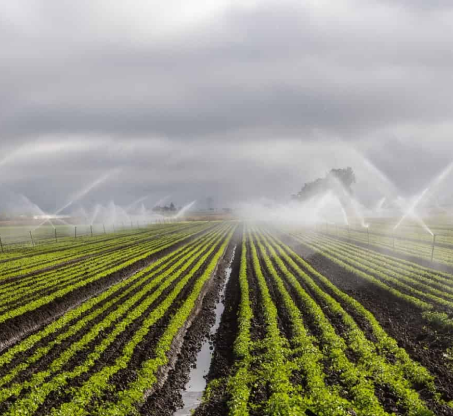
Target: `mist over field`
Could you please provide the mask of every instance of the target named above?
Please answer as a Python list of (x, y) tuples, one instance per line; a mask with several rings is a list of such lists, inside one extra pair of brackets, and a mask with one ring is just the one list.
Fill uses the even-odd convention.
[[(451, 49), (453, 9), (448, 2), (364, 1), (255, 1), (167, 2), (125, 1), (114, 5), (107, 1), (26, 1), (6, 2), (0, 6), (0, 44), (2, 52), (0, 91), (0, 211), (56, 212), (79, 196), (64, 214), (113, 202), (124, 207), (149, 194), (144, 204), (147, 210), (168, 194), (179, 208), (195, 200), (199, 209), (207, 208), (206, 199), (211, 197), (215, 208), (284, 204), (307, 183), (327, 174), (332, 168), (353, 167), (357, 180), (353, 187), (354, 197), (363, 210), (373, 210), (383, 198), (394, 201), (402, 197), (406, 206), (436, 180), (451, 162), (453, 153), (452, 124), (453, 94), (451, 80), (453, 58)], [(446, 177), (426, 204), (447, 206), (453, 201)], [(85, 195), (79, 194), (106, 176)]]
[(0, 0), (0, 415), (156, 416), (453, 416), (453, 79), (453, 2), (444, 0), (116, 0)]

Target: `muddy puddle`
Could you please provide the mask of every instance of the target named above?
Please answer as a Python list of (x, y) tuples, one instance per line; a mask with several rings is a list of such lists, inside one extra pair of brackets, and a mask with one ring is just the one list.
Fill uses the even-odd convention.
[(234, 259), (236, 248), (235, 247), (228, 267), (225, 269), (226, 277), (220, 293), (219, 299), (215, 307), (215, 322), (210, 331), (210, 335), (203, 342), (201, 350), (199, 351), (195, 365), (191, 370), (189, 376), (189, 380), (181, 394), (184, 405), (182, 409), (177, 410), (173, 416), (190, 416), (193, 410), (197, 408), (201, 402), (202, 396), (206, 386), (206, 381), (205, 376), (208, 374), (213, 356), (212, 340), (217, 332), (220, 324), (221, 318), (225, 308), (224, 301), (225, 291), (229, 281), (232, 270), (232, 264)]

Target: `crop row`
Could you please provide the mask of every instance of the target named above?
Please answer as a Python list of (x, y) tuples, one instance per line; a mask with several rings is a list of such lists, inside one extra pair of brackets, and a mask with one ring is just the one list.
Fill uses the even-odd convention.
[[(187, 282), (195, 273), (200, 274), (189, 294), (173, 316), (162, 335), (157, 342), (152, 357), (142, 363), (136, 378), (126, 389), (118, 391), (115, 399), (106, 403), (101, 400), (95, 410), (94, 414), (101, 415), (128, 415), (134, 412), (135, 408), (143, 402), (146, 394), (158, 381), (157, 373), (160, 368), (168, 364), (169, 360), (168, 355), (174, 340), (192, 312), (203, 288), (216, 270), (218, 262), (223, 255), (235, 230), (231, 229), (220, 246), (212, 247), (198, 262), (186, 278)], [(115, 364), (90, 380), (92, 385), (86, 385), (88, 391), (99, 382), (105, 385), (104, 376), (110, 377), (113, 373), (126, 366), (132, 350), (137, 344), (143, 334), (137, 334), (127, 345), (123, 351), (123, 356), (116, 360)], [(172, 301), (170, 297), (166, 299), (167, 305), (161, 305), (160, 310), (156, 310), (145, 322), (149, 325), (162, 315), (165, 307)], [(86, 415), (90, 413), (76, 405), (75, 409)], [(61, 412), (58, 411), (54, 413), (68, 415), (74, 413), (65, 411)], [(99, 393), (95, 398), (100, 399)], [(182, 287), (182, 281), (178, 284)], [(180, 290), (178, 286), (174, 290)]]
[(148, 239), (140, 244), (136, 244), (130, 247), (119, 249), (114, 252), (100, 253), (99, 255), (91, 257), (80, 263), (67, 265), (58, 269), (49, 271), (45, 271), (41, 273), (4, 283), (0, 288), (0, 301), (6, 301), (9, 303), (15, 299), (10, 297), (15, 293), (20, 297), (24, 297), (30, 293), (40, 294), (39, 290), (43, 287), (48, 291), (55, 286), (61, 287), (67, 282), (74, 281), (75, 278), (82, 276), (82, 278), (104, 269), (118, 265), (125, 259), (131, 258), (164, 245), (168, 243), (191, 235), (195, 232), (200, 231), (200, 229), (193, 229), (167, 235), (152, 239)]
[(170, 230), (160, 227), (153, 227), (144, 231), (124, 234), (93, 237), (93, 239), (73, 239), (64, 243), (59, 243), (52, 246), (47, 246), (42, 248), (38, 247), (32, 250), (26, 252), (22, 251), (18, 251), (14, 253), (4, 253), (1, 258), (1, 263), (8, 266), (8, 270), (14, 267), (22, 267), (24, 263), (30, 266), (43, 264), (47, 261), (69, 258), (75, 254), (81, 254), (94, 252), (98, 249), (108, 248), (117, 244), (131, 242), (157, 234), (159, 232)]
[[(366, 380), (372, 379), (374, 384), (388, 386), (399, 397), (405, 408), (412, 408), (419, 412), (423, 410), (424, 406), (415, 392), (411, 389), (411, 385), (418, 385), (422, 384), (429, 389), (434, 390), (432, 379), (424, 369), (408, 359), (408, 355), (402, 354), (403, 350), (394, 349), (393, 351), (402, 360), (395, 365), (387, 361), (386, 354), (381, 355), (375, 348), (375, 344), (367, 339), (365, 335), (355, 321), (343, 308), (340, 303), (333, 298), (317, 285), (314, 280), (289, 257), (274, 238), (274, 246), (278, 252), (278, 255), (269, 248), (277, 264), (290, 282), (292, 281), (301, 298), (305, 297), (308, 309), (312, 314), (313, 321), (319, 320), (319, 325), (325, 333), (325, 338), (331, 342), (332, 355), (341, 350), (346, 352), (347, 348), (354, 352), (357, 362), (357, 371), (355, 375), (352, 366), (346, 365), (342, 377), (348, 379), (348, 371), (351, 376), (360, 378), (361, 372)], [(375, 389), (369, 390), (368, 382), (363, 382), (363, 388), (356, 389), (354, 403), (368, 403), (371, 408), (365, 411), (376, 415), (378, 411), (372, 401), (372, 397), (369, 393)], [(345, 341), (342, 346), (341, 338), (336, 335), (332, 325), (326, 320), (322, 319), (322, 310), (329, 311), (329, 316), (337, 318), (341, 316)], [(285, 259), (287, 264), (299, 277), (308, 292), (301, 292), (301, 286), (297, 286), (295, 279), (281, 259)], [(343, 366), (347, 363), (340, 354), (339, 361)], [(317, 304), (306, 295), (309, 291)]]
[[(446, 326), (453, 326), (453, 322), (447, 316), (453, 312), (453, 302), (448, 291), (438, 289), (439, 284), (422, 276), (415, 277), (393, 267), (392, 263), (374, 259), (368, 256), (357, 256), (355, 252), (350, 252), (344, 247), (337, 247), (335, 242), (323, 241), (311, 235), (297, 235), (297, 240), (344, 268), (356, 276), (387, 291), (397, 297), (409, 303), (426, 312), (424, 316), (429, 320), (433, 317), (436, 322)], [(445, 285), (444, 290), (450, 287)], [(431, 309), (436, 312), (430, 313)]]
[(384, 266), (388, 269), (399, 272), (402, 275), (413, 278), (421, 282), (446, 291), (451, 293), (453, 286), (453, 275), (448, 273), (427, 268), (412, 262), (407, 261), (387, 255), (346, 242), (322, 235), (309, 234), (314, 241), (329, 244), (344, 251), (345, 252), (365, 261), (371, 262), (377, 266)]
[(237, 362), (226, 380), (212, 380), (204, 399), (210, 401), (210, 391), (220, 384), (224, 384), (230, 415), (267, 414), (298, 415), (310, 410), (316, 414), (343, 415), (386, 415), (390, 412), (386, 398), (376, 392), (388, 391), (390, 396), (395, 398), (399, 412), (410, 415), (433, 415), (418, 393), (423, 390), (435, 402), (444, 405), (434, 385), (434, 379), (425, 368), (410, 359), (406, 351), (398, 347), (396, 341), (387, 335), (373, 315), (358, 302), (340, 290), (266, 229), (249, 228), (244, 235), (239, 276), (240, 302), (238, 313), (238, 334), (233, 348)]
[[(422, 227), (418, 224), (409, 224), (401, 223), (397, 229), (394, 229), (395, 223), (380, 223), (375, 220), (370, 220), (370, 235), (375, 234), (379, 237), (390, 239), (393, 239), (393, 235), (402, 239), (422, 242), (429, 245), (433, 239), (432, 233), (436, 235), (436, 242), (446, 246), (453, 246), (453, 228), (447, 224), (443, 222), (437, 224), (433, 223), (429, 224), (429, 229), (431, 233), (425, 228)], [(353, 229), (359, 233), (366, 233), (362, 225), (358, 224)], [(343, 230), (348, 228), (342, 227)]]
[[(104, 253), (86, 260), (80, 263), (68, 265), (64, 267), (27, 277), (4, 284), (1, 288), (0, 301), (11, 303), (16, 297), (23, 298), (28, 294), (41, 296), (42, 290), (49, 291), (56, 287), (61, 288), (65, 285), (74, 283), (78, 279), (84, 279), (90, 275), (119, 264), (124, 260), (153, 250), (158, 247), (183, 237), (185, 234), (178, 233), (148, 241), (123, 250), (118, 250), (114, 252)], [(3, 303), (1, 310), (8, 304)]]
[[(5, 302), (0, 310), (0, 323), (34, 310), (43, 306), (91, 283), (99, 281), (134, 264), (185, 240), (197, 232), (203, 231), (207, 226), (180, 233), (175, 233), (141, 245), (135, 245), (128, 250), (117, 250), (99, 259), (94, 258), (81, 264), (77, 267), (67, 267), (60, 272), (46, 273), (42, 276), (34, 276), (25, 282), (17, 281), (10, 288), (2, 288), (5, 292), (5, 296), (10, 296), (9, 303)], [(12, 295), (9, 291), (17, 290), (17, 286), (24, 284), (28, 285), (20, 288), (16, 295)], [(4, 293), (0, 290), (0, 296)]]
[[(128, 296), (131, 293), (138, 288), (142, 287), (145, 282), (154, 277), (155, 274), (161, 272), (172, 264), (176, 268), (192, 254), (194, 249), (198, 250), (201, 244), (212, 240), (221, 230), (217, 229), (197, 238), (192, 242), (184, 246), (168, 255), (163, 257), (133, 276), (114, 285), (99, 295), (90, 299), (78, 307), (70, 311), (38, 333), (31, 336), (9, 349), (6, 353), (1, 356), (0, 363), (0, 369), (7, 365), (16, 357), (20, 354), (27, 352), (43, 339), (47, 337), (51, 337), (55, 334), (60, 332), (65, 328), (70, 330), (60, 334), (50, 348), (41, 348), (38, 354), (29, 359), (30, 363), (36, 361), (45, 354), (54, 346), (59, 344), (82, 329), (106, 310)], [(24, 363), (21, 363), (17, 371), (10, 372), (7, 378), (9, 380), (16, 375), (17, 372), (24, 369)], [(1, 380), (0, 385), (4, 384), (5, 379)]]
[(169, 224), (155, 224), (146, 228), (127, 230), (112, 234), (100, 234), (87, 237), (83, 236), (75, 238), (73, 233), (71, 237), (65, 237), (61, 238), (57, 235), (57, 241), (55, 241), (51, 244), (46, 244), (38, 245), (33, 247), (29, 245), (23, 247), (15, 245), (15, 249), (6, 249), (2, 252), (0, 252), (0, 263), (22, 258), (33, 257), (48, 253), (62, 251), (75, 248), (77, 247), (95, 245), (101, 243), (107, 243), (113, 240), (123, 238), (128, 238), (135, 235), (138, 236), (152, 232), (155, 232), (169, 227)]
[(436, 244), (434, 253), (432, 249), (433, 238), (430, 234), (427, 238), (423, 238), (416, 234), (402, 237), (401, 239), (398, 235), (393, 236), (392, 234), (385, 235), (373, 232), (349, 230), (346, 228), (333, 228), (328, 226), (321, 229), (328, 235), (341, 237), (349, 241), (377, 247), (385, 248), (394, 252), (419, 258), (426, 260), (431, 260), (432, 256), (438, 262), (449, 265), (453, 265), (453, 250), (451, 239), (441, 235), (436, 236)]
[[(101, 295), (86, 302), (42, 330), (13, 347), (0, 357), (0, 364), (7, 369), (0, 383), (7, 386), (2, 389), (0, 401), (7, 405), (7, 414), (32, 414), (40, 411), (41, 406), (72, 383), (78, 387), (70, 390), (69, 400), (53, 410), (54, 414), (94, 414), (98, 411), (105, 415), (107, 403), (97, 401), (106, 390), (113, 391), (109, 380), (119, 372), (127, 370), (132, 357), (141, 346), (148, 333), (153, 330), (163, 317), (169, 314), (170, 309), (175, 309), (163, 334), (157, 339), (152, 359), (144, 361), (129, 388), (117, 393), (121, 406), (113, 406), (118, 410), (122, 408), (131, 410), (144, 394), (143, 386), (149, 387), (156, 373), (150, 367), (157, 369), (164, 365), (169, 345), (189, 314), (202, 288), (211, 275), (231, 236), (232, 226), (220, 226), (154, 263), (130, 278), (113, 286)], [(175, 308), (177, 298), (183, 300), (182, 305)], [(28, 369), (29, 378), (25, 381), (22, 374)], [(29, 352), (24, 360), (19, 358), (25, 351)], [(108, 350), (116, 351), (109, 359)], [(54, 359), (48, 365), (49, 355)], [(40, 371), (30, 371), (31, 366)]]
[(156, 230), (143, 234), (124, 237), (120, 237), (107, 241), (101, 241), (95, 244), (83, 245), (78, 245), (75, 247), (71, 247), (65, 250), (60, 250), (49, 252), (36, 256), (28, 256), (2, 263), (2, 267), (0, 273), (0, 279), (6, 279), (10, 277), (23, 276), (39, 270), (45, 268), (55, 267), (61, 264), (80, 259), (82, 260), (88, 256), (104, 253), (120, 248), (125, 248), (165, 234), (193, 227), (193, 226), (189, 225)]
[[(247, 276), (248, 269), (247, 264), (247, 252), (246, 235), (243, 231), (239, 276), (240, 298), (238, 317), (238, 333), (234, 345), (234, 352), (236, 360), (233, 375), (229, 380), (227, 388), (231, 399), (229, 403), (230, 415), (235, 416), (247, 415), (247, 407), (250, 395), (251, 378), (249, 377), (251, 360), (251, 348), (252, 344), (251, 337), (251, 328), (253, 316), (249, 287)], [(210, 386), (208, 386), (207, 391), (209, 395)]]
[(363, 270), (369, 270), (377, 276), (382, 278), (388, 283), (403, 290), (410, 288), (415, 289), (414, 293), (428, 301), (439, 304), (448, 308), (453, 308), (453, 295), (450, 293), (452, 289), (450, 286), (435, 282), (427, 278), (415, 274), (409, 275), (406, 273), (392, 269), (388, 264), (384, 265), (378, 261), (373, 261), (362, 255), (354, 251), (350, 251), (344, 247), (327, 241), (320, 240), (313, 236), (309, 236), (307, 241), (311, 242), (318, 247), (328, 250), (331, 254), (347, 263), (348, 264)]

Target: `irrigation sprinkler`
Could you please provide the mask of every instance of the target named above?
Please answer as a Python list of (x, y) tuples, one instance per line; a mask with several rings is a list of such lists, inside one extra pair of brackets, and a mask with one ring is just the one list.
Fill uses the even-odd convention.
[(105, 234), (106, 234), (105, 224), (103, 224), (104, 235)]
[(113, 222), (112, 226), (114, 234), (116, 231), (115, 230), (115, 226)]
[(0, 245), (2, 253), (4, 253), (4, 250), (2, 240), (0, 236)]
[(368, 247), (370, 244), (370, 238), (369, 231), (369, 227), (367, 227), (367, 233), (368, 243)]
[(133, 223), (131, 220), (130, 226), (131, 230), (133, 227)]
[(77, 226), (75, 226), (74, 229), (74, 238), (77, 238)]
[(54, 227), (55, 242), (58, 243), (57, 233), (57, 229), (55, 228)]
[(432, 246), (432, 250), (431, 261), (432, 262), (434, 258), (435, 243), (436, 241), (436, 234), (433, 234)]
[(348, 223), (347, 227), (348, 235), (348, 242), (350, 239), (350, 226)]
[(90, 227), (91, 237), (93, 237), (93, 227), (91, 224)]
[(32, 235), (32, 231), (29, 231), (32, 245), (34, 248), (35, 245), (34, 240)]
[(395, 251), (395, 235), (393, 232), (393, 251)]

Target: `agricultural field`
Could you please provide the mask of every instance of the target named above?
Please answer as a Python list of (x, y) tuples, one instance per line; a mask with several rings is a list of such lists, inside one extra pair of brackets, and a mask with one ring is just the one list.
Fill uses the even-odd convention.
[(294, 1), (264, 0), (240, 1), (150, 2), (14, 0), (0, 2), (1, 79), (0, 152), (0, 416), (453, 416), (453, 57), (453, 1)]
[(426, 266), (426, 259), (403, 258), (403, 253), (388, 253), (370, 245), (321, 229), (299, 229), (268, 223), (232, 221), (195, 221), (154, 225), (113, 234), (69, 238), (49, 244), (18, 248), (0, 254), (0, 415), (191, 415), (199, 416), (318, 415), (453, 415), (453, 270), (447, 264)]
[(383, 219), (372, 219), (368, 221), (367, 228), (360, 224), (342, 225), (325, 223), (321, 224), (317, 227), (318, 231), (330, 236), (342, 238), (349, 242), (353, 242), (366, 246), (372, 246), (375, 248), (414, 259), (421, 259), (430, 263), (433, 261), (453, 268), (453, 227), (449, 221), (442, 221), (440, 220), (429, 222), (429, 226), (423, 227), (416, 223), (410, 224), (403, 224), (394, 230), (395, 220)]

